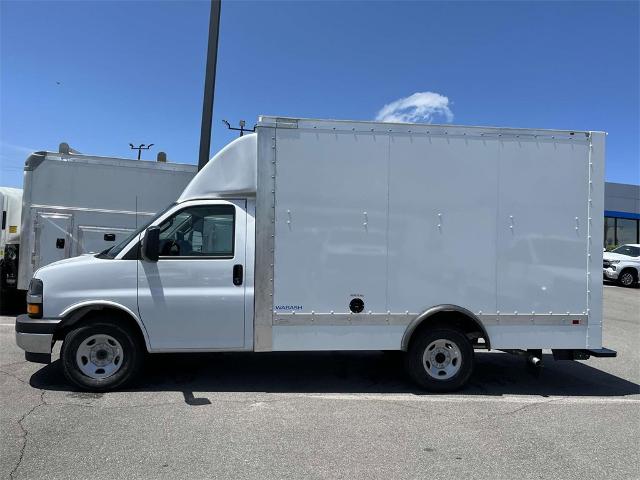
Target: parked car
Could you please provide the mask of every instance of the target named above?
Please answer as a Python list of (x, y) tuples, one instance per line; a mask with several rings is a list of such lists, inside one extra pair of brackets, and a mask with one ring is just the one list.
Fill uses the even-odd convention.
[(603, 253), (603, 271), (605, 279), (615, 281), (621, 285), (627, 287), (631, 287), (639, 281), (640, 275), (640, 244), (627, 244), (618, 247), (612, 251)]

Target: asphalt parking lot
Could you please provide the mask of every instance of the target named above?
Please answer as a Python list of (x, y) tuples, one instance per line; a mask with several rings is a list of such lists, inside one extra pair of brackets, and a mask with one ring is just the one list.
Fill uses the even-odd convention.
[(605, 285), (605, 345), (620, 352), (617, 359), (594, 359), (584, 362), (554, 362), (547, 354), (542, 375), (536, 379), (526, 372), (523, 359), (500, 353), (478, 353), (476, 372), (469, 388), (455, 395), (423, 395), (403, 376), (397, 356), (373, 352), (367, 353), (164, 355), (152, 360), (139, 384), (130, 390), (107, 394), (77, 393), (64, 379), (58, 361), (46, 366), (24, 362), (23, 353), (14, 344), (14, 317), (0, 317), (0, 453), (0, 478), (74, 478), (111, 479), (158, 478), (445, 478), (543, 479), (640, 478), (640, 290)]

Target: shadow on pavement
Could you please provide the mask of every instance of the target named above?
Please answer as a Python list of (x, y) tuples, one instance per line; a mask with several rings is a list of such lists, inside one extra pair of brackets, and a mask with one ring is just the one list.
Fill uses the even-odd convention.
[(635, 284), (630, 287), (628, 287), (620, 286), (617, 282), (608, 280), (604, 279), (606, 280), (603, 280), (603, 285), (608, 286), (615, 286), (622, 289), (629, 289), (633, 290), (636, 289), (640, 289), (640, 282), (636, 282)]
[[(210, 404), (207, 398), (196, 398), (192, 392), (265, 392), (308, 393), (402, 393), (425, 394), (414, 386), (404, 373), (401, 354), (376, 352), (317, 352), (309, 353), (272, 353), (160, 354), (149, 360), (144, 372), (130, 391), (181, 391), (188, 405)], [(545, 365), (538, 379), (527, 372), (523, 358), (506, 354), (481, 352), (476, 354), (476, 370), (468, 386), (458, 393), (468, 395), (616, 396), (640, 394), (640, 385), (572, 360), (554, 362), (550, 354), (544, 356)], [(31, 377), (30, 383), (33, 387), (46, 390), (75, 390), (64, 378), (59, 360), (42, 368)]]
[(0, 315), (11, 316), (16, 316), (23, 313), (26, 313), (26, 292), (18, 290), (7, 290), (9, 291), (4, 291), (0, 297)]

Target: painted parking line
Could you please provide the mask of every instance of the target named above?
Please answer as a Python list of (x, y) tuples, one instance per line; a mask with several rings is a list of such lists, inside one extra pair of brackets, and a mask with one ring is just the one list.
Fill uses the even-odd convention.
[(538, 404), (551, 403), (560, 405), (565, 404), (640, 404), (640, 398), (620, 398), (598, 397), (568, 397), (558, 396), (542, 397), (533, 395), (529, 396), (511, 396), (495, 397), (460, 395), (413, 395), (391, 394), (310, 394), (309, 398), (329, 400), (368, 401), (395, 402), (405, 402), (442, 403), (446, 402), (455, 403), (465, 403), (469, 402), (482, 403), (499, 403)]

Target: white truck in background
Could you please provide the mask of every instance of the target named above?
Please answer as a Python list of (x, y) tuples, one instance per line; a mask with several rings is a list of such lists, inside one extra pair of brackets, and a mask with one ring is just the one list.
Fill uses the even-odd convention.
[(5, 292), (15, 290), (17, 285), (20, 238), (20, 233), (22, 202), (22, 189), (7, 187), (0, 187), (0, 204), (2, 217), (1, 221), (0, 240), (0, 305), (2, 305)]
[[(108, 251), (62, 261), (37, 270), (27, 293), (28, 313), (16, 320), (16, 340), (30, 361), (50, 362), (53, 343), (62, 340), (61, 365), (69, 381), (86, 390), (118, 389), (136, 376), (146, 352), (369, 350), (403, 350), (409, 374), (421, 387), (434, 391), (456, 390), (468, 381), (474, 366), (474, 349), (501, 350), (525, 355), (539, 366), (543, 348), (552, 350), (555, 359), (572, 360), (617, 354), (602, 347), (602, 251), (605, 133), (405, 124), (260, 117), (255, 133), (236, 139), (219, 152), (192, 180), (177, 201)], [(128, 186), (123, 185), (112, 193), (119, 196)]]
[(148, 161), (80, 154), (62, 143), (58, 152), (39, 151), (29, 156), (25, 162), (18, 273), (16, 285), (18, 289), (26, 290), (33, 273), (40, 268), (57, 261), (89, 253), (97, 253), (116, 244), (174, 200), (196, 174), (197, 166), (166, 162), (166, 156), (159, 156), (160, 161)]

